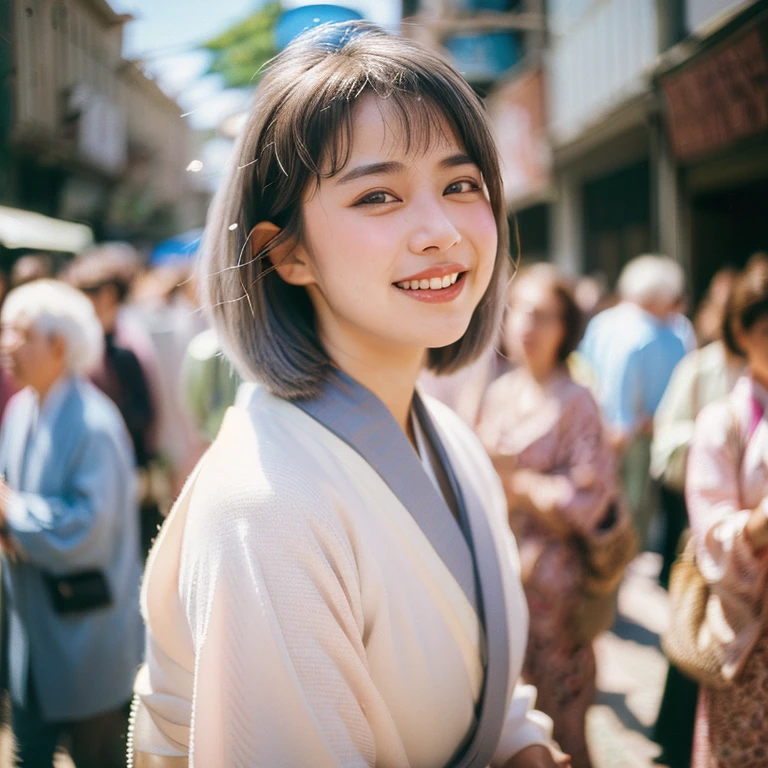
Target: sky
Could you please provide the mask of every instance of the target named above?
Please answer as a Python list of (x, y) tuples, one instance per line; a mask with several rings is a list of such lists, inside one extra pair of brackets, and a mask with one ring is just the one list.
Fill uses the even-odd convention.
[[(179, 103), (191, 128), (202, 131), (214, 130), (229, 115), (245, 112), (251, 96), (242, 90), (224, 89), (220, 76), (204, 76), (210, 54), (196, 49), (199, 44), (214, 37), (263, 5), (268, 0), (108, 0), (118, 13), (131, 13), (136, 19), (125, 26), (123, 54), (126, 58), (143, 60), (147, 71), (165, 91)], [(233, 141), (218, 136), (200, 143), (191, 153), (201, 164), (197, 179), (203, 187), (214, 190), (221, 181), (231, 157)], [(335, 0), (335, 4), (353, 8), (369, 19), (387, 27), (396, 28), (399, 18), (400, 0)], [(281, 0), (285, 9), (312, 4), (305, 0)]]
[[(203, 77), (209, 55), (195, 49), (198, 44), (215, 36), (263, 5), (264, 0), (109, 0), (112, 7), (119, 13), (132, 13), (137, 19), (125, 26), (124, 57), (145, 60), (149, 71), (165, 91), (175, 98), (189, 115), (190, 124), (195, 128), (213, 128), (225, 117), (243, 106), (245, 98), (241, 92), (223, 91), (219, 77)], [(335, 4), (354, 8), (373, 21), (391, 28), (397, 24), (399, 3), (392, 0), (335, 0)], [(310, 4), (304, 0), (283, 0), (283, 6), (287, 8)]]

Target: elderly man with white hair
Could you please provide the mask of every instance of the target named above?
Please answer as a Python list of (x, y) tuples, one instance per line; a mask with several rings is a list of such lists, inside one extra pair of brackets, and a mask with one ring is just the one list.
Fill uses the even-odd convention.
[(679, 313), (685, 290), (685, 276), (680, 265), (667, 256), (645, 254), (629, 262), (622, 271), (618, 284), (620, 304), (599, 314), (589, 323), (580, 350), (592, 368), (596, 384), (596, 395), (618, 450), (623, 454), (622, 478), (642, 542), (646, 545), (655, 507), (655, 503), (648, 473), (653, 418), (675, 367), (696, 342), (690, 322)]
[(101, 355), (102, 333), (90, 301), (76, 289), (54, 280), (38, 280), (10, 292), (0, 315), (3, 359), (23, 389), (10, 401), (0, 437), (0, 534), (4, 551), (3, 576), (8, 619), (8, 666), (12, 707), (12, 724), (18, 746), (18, 766), (51, 766), (58, 738), (66, 733), (77, 768), (125, 765), (125, 709), (142, 652), (142, 629), (139, 611), (140, 564), (134, 463), (131, 442), (117, 407), (83, 377)]

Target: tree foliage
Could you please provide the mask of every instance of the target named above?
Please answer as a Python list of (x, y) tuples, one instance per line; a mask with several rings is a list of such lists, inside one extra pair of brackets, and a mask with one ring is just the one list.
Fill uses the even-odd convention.
[(277, 53), (274, 40), (274, 28), (281, 12), (280, 2), (271, 2), (221, 34), (200, 46), (213, 54), (208, 73), (222, 75), (227, 86), (235, 88), (256, 86), (262, 66)]

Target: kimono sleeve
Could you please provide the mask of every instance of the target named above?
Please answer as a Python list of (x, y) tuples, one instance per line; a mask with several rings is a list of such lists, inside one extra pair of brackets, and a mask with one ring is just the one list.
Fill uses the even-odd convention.
[(189, 513), (180, 573), (180, 591), (192, 635), (195, 658), (190, 759), (193, 766), (233, 765), (264, 766), (374, 766), (377, 760), (371, 721), (387, 715), (370, 677), (363, 644), (363, 618), (358, 577), (352, 549), (331, 499), (291, 475), (274, 482), (281, 492), (266, 491), (258, 498), (252, 492), (228, 493), (224, 499), (197, 492)]
[(508, 708), (500, 740), (491, 762), (491, 767), (504, 766), (510, 759), (529, 746), (536, 745), (550, 746), (552, 742), (551, 737), (553, 725), (551, 719), (544, 713), (535, 709), (537, 692), (533, 686), (519, 683), (515, 689)]
[(564, 404), (558, 437), (558, 470), (551, 472), (528, 472), (527, 494), (531, 504), (543, 515), (559, 515), (573, 531), (587, 534), (596, 527), (616, 494), (616, 472), (613, 454), (608, 444), (599, 409), (592, 396), (586, 389), (580, 387)]
[(72, 465), (66, 486), (59, 494), (41, 494), (29, 492), (13, 492), (7, 511), (7, 523), (11, 537), (25, 558), (38, 567), (57, 573), (64, 573), (77, 569), (106, 567), (113, 555), (115, 536), (123, 522), (120, 518), (124, 511), (126, 494), (133, 493), (132, 460), (106, 429), (94, 429), (88, 433)]
[(686, 486), (686, 497), (693, 535), (696, 540), (697, 564), (706, 579), (727, 592), (735, 593), (756, 607), (762, 600), (766, 581), (766, 555), (755, 555), (744, 531), (751, 509), (744, 509), (741, 503), (739, 438), (729, 404), (724, 400), (706, 407), (698, 417), (689, 453)]

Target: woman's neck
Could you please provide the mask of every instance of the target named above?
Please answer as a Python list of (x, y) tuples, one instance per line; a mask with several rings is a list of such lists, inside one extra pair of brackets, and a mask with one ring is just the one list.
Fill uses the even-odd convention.
[(386, 349), (368, 344), (352, 345), (346, 344), (341, 347), (324, 338), (323, 343), (335, 365), (379, 398), (390, 412), (412, 443), (414, 439), (410, 417), (410, 413), (416, 382), (422, 369), (425, 351), (418, 349)]
[(756, 371), (750, 367), (750, 374), (753, 380), (764, 390), (768, 393), (768, 372)]
[(524, 367), (532, 379), (540, 386), (545, 386), (561, 369), (561, 365), (549, 363), (536, 365), (527, 362)]

